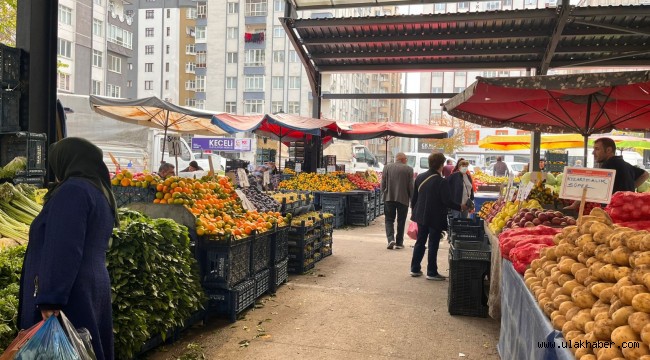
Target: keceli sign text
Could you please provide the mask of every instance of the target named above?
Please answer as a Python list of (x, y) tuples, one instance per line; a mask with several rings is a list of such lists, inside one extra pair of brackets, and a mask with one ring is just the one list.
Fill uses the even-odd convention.
[(192, 150), (229, 151), (251, 151), (252, 139), (248, 138), (217, 138), (209, 137), (203, 138), (192, 138)]

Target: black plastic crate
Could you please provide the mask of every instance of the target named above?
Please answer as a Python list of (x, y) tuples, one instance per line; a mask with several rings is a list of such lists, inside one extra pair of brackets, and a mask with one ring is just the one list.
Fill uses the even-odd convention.
[(569, 156), (567, 152), (560, 153), (558, 152), (552, 152), (546, 151), (544, 157), (547, 163), (545, 165), (545, 170), (548, 165), (549, 165), (548, 162), (562, 162), (567, 163), (568, 161), (568, 156)]
[(278, 287), (282, 284), (288, 280), (288, 259), (284, 259), (276, 264), (271, 268), (272, 272), (271, 273), (270, 284), (269, 289), (270, 293), (275, 293)]
[(323, 257), (320, 251), (314, 253), (314, 261), (315, 263), (321, 261)]
[(255, 277), (255, 295), (257, 299), (269, 291), (270, 279), (271, 272), (270, 269), (265, 269), (255, 274), (254, 279)]
[(256, 273), (260, 271), (269, 267), (271, 263), (271, 242), (270, 237), (268, 233), (262, 234), (256, 234), (253, 238), (252, 242), (251, 261), (251, 273)]
[(345, 205), (335, 204), (327, 204), (325, 205), (321, 205), (321, 211), (325, 212), (330, 213), (336, 216), (339, 215), (344, 215), (345, 213), (345, 209), (346, 209)]
[(237, 315), (255, 303), (256, 297), (256, 284), (254, 279), (248, 279), (232, 287), (232, 289), (206, 289), (206, 295), (208, 299), (206, 309), (208, 313), (227, 315), (231, 322), (235, 322)]
[(36, 175), (43, 175), (47, 168), (46, 164), (47, 136), (44, 134), (24, 132), (18, 132), (16, 133), (0, 135), (0, 166), (4, 166), (16, 157), (25, 157), (27, 160), (27, 167), (25, 171), (17, 173), (17, 175), (29, 176)]
[(491, 249), (489, 244), (484, 241), (482, 242), (471, 242), (453, 243), (450, 245), (449, 252), (450, 260), (463, 260), (476, 261), (491, 262)]
[(346, 209), (347, 214), (348, 213), (366, 213), (368, 212), (370, 208), (368, 203), (366, 202), (352, 202), (354, 203), (349, 203)]
[(333, 254), (332, 248), (330, 244), (329, 246), (325, 246), (321, 249), (321, 253), (323, 258), (327, 257)]
[(370, 221), (367, 213), (353, 214), (355, 213), (347, 213), (346, 216), (345, 224), (347, 225), (364, 226), (368, 226)]
[(146, 188), (131, 186), (126, 187), (120, 186), (112, 186), (112, 188), (115, 198), (117, 206), (120, 207), (126, 206), (132, 203), (151, 203), (154, 201), (156, 192), (154, 188)]
[(490, 268), (490, 263), (485, 261), (453, 260), (450, 253), (449, 266), (450, 264), (450, 272), (448, 292), (448, 310), (451, 315), (459, 315), (479, 317), (487, 317), (488, 313), (488, 308), (487, 304), (488, 296)]
[(253, 236), (244, 239), (236, 240), (210, 240), (208, 236), (199, 238), (196, 254), (200, 265), (201, 280), (204, 288), (217, 288), (228, 289), (237, 284), (251, 277), (251, 258), (252, 244)]
[(336, 156), (334, 155), (326, 155), (324, 156), (323, 157), (323, 165), (326, 166), (336, 166)]
[(562, 172), (564, 171), (564, 167), (568, 165), (565, 164), (546, 164), (545, 167), (545, 171), (550, 172)]
[(339, 206), (345, 208), (346, 204), (346, 195), (342, 193), (338, 194), (334, 193), (321, 193), (320, 195), (319, 204), (321, 207), (327, 205)]
[(14, 87), (19, 84), (20, 76), (21, 54), (20, 49), (1, 44), (0, 45), (0, 84), (4, 87)]
[(313, 224), (309, 225), (303, 220), (299, 226), (295, 226), (291, 225), (289, 230), (289, 234), (296, 234), (303, 235), (311, 231), (315, 228), (316, 224), (314, 220)]
[(289, 227), (285, 227), (277, 228), (275, 233), (271, 234), (271, 258), (274, 264), (279, 262), (286, 258), (288, 253), (288, 243)]
[(20, 91), (4, 91), (0, 90), (0, 133), (10, 133), (19, 132), (22, 130), (20, 124), (19, 117), (20, 95)]
[(449, 226), (449, 238), (451, 242), (460, 241), (482, 241), (484, 234), (484, 227), (483, 220), (479, 218), (475, 219), (468, 219), (448, 218)]
[(38, 188), (44, 188), (45, 180), (46, 179), (42, 176), (17, 176), (12, 179), (12, 180), (15, 185), (22, 184), (27, 184), (32, 185)]
[(302, 274), (314, 268), (315, 266), (315, 262), (310, 263), (308, 264), (300, 263), (289, 261), (288, 266), (288, 273), (293, 274)]

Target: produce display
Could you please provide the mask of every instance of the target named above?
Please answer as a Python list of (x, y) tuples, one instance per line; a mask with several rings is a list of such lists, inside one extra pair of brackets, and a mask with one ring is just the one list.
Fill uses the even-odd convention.
[(483, 172), (475, 172), (472, 176), (472, 178), (477, 185), (498, 184), (507, 184), (508, 182), (508, 177), (500, 177), (489, 175)]
[(613, 194), (610, 203), (606, 206), (605, 210), (611, 217), (614, 222), (625, 222), (643, 220), (650, 218), (650, 193), (618, 192)]
[(307, 200), (308, 195), (304, 193), (288, 192), (267, 192), (274, 200), (281, 204), (283, 203), (290, 204), (294, 202)]
[(16, 157), (4, 166), (0, 168), (0, 179), (11, 179), (15, 177), (17, 172), (27, 169), (27, 161), (26, 157)]
[(496, 201), (487, 201), (482, 204), (481, 208), (477, 214), (479, 217), (485, 220), (489, 215)]
[(513, 228), (534, 227), (539, 225), (552, 226), (560, 226), (562, 227), (570, 225), (575, 225), (576, 221), (572, 216), (565, 216), (562, 212), (558, 211), (522, 208), (509, 220), (505, 223), (505, 228)]
[(542, 248), (554, 245), (553, 240), (554, 236), (562, 230), (559, 229), (541, 225), (538, 226), (504, 230), (499, 236), (499, 246), (502, 257), (511, 261), (516, 271), (523, 274), (526, 269), (533, 259), (539, 258), (539, 253)]
[[(29, 235), (29, 226), (42, 209), (42, 205), (38, 204), (35, 200), (35, 192), (36, 188), (30, 185), (22, 184), (15, 186), (9, 183), (4, 183), (0, 185), (0, 234), (5, 238), (9, 238), (20, 244), (26, 243)], [(11, 241), (5, 240), (1, 242), (8, 246)]]
[(17, 321), (18, 317), (19, 291), (19, 284), (26, 247), (27, 246), (18, 246), (8, 249), (0, 250), (0, 354), (13, 341), (18, 332)]
[(298, 190), (303, 190), (329, 192), (344, 192), (354, 190), (356, 189), (355, 185), (346, 178), (344, 179), (340, 178), (337, 173), (322, 174), (310, 173), (301, 173), (291, 179), (282, 181), (279, 185), (279, 189)]
[[(602, 210), (595, 207), (590, 215), (583, 216), (575, 225), (566, 227), (552, 239), (555, 245), (541, 249), (539, 258), (532, 261), (524, 276), (525, 284), (535, 296), (541, 308), (550, 319), (554, 328), (562, 332), (566, 341), (573, 345), (570, 349), (577, 359), (613, 359), (618, 358), (633, 359), (646, 358), (650, 353), (650, 292), (650, 233), (613, 225), (612, 219)], [(604, 346), (605, 342), (611, 342), (617, 346)], [(577, 346), (581, 340), (584, 346)]]
[(242, 191), (246, 196), (247, 199), (252, 202), (255, 207), (258, 211), (263, 212), (274, 211), (272, 212), (278, 211), (280, 207), (280, 203), (272, 197), (264, 193), (259, 191), (256, 187), (250, 187), (246, 188), (243, 188)]
[(347, 179), (355, 185), (358, 189), (365, 190), (373, 191), (381, 186), (378, 182), (371, 182), (366, 179), (367, 178), (362, 175), (354, 174), (347, 174)]
[[(500, 201), (493, 205), (490, 214), (487, 218), (489, 224), (489, 228), (497, 235), (506, 225), (509, 220), (517, 214), (519, 206), (519, 202), (508, 202)], [(542, 209), (542, 207), (537, 200), (528, 200), (523, 202), (522, 207), (531, 210), (538, 209)]]
[(315, 220), (322, 218), (329, 218), (333, 216), (332, 214), (328, 213), (320, 213), (315, 211), (311, 211), (293, 218), (292, 217), (291, 226), (296, 227), (300, 227), (304, 226), (306, 227), (310, 227), (314, 225)]
[(114, 229), (110, 248), (107, 254), (107, 264), (112, 284), (112, 300), (116, 359), (132, 359), (140, 350), (145, 341), (158, 335), (165, 338), (168, 331), (183, 326), (183, 322), (203, 306), (204, 294), (200, 284), (196, 262), (190, 250), (188, 229), (169, 219), (151, 219), (135, 211), (121, 209), (119, 214), (121, 225), (119, 229)]

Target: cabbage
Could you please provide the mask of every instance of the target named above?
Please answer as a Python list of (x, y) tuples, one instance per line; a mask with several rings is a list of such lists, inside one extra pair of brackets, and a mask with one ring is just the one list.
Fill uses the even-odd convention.
[(563, 177), (563, 173), (558, 174), (555, 178), (556, 182), (556, 185), (561, 185), (562, 183)]
[(520, 183), (524, 185), (525, 185), (530, 182), (531, 174), (532, 173), (528, 172), (521, 176), (521, 178)]
[(12, 160), (0, 170), (0, 178), (6, 179), (10, 179), (15, 177), (17, 172), (26, 169), (27, 165), (27, 159), (24, 157), (17, 157)]
[(647, 181), (645, 182), (637, 188), (637, 192), (650, 192), (650, 182)]
[(556, 178), (550, 173), (546, 173), (546, 184), (549, 185), (555, 185), (556, 183)]

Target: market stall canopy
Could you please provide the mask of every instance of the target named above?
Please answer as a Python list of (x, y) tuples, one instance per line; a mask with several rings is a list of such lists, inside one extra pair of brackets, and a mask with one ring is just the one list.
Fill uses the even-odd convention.
[(443, 139), (453, 136), (454, 132), (453, 128), (448, 127), (389, 122), (377, 122), (355, 123), (337, 122), (338, 129), (326, 129), (326, 133), (334, 137), (346, 140), (367, 140), (377, 138), (388, 138), (397, 137), (416, 138)]
[(608, 137), (615, 141), (617, 149), (626, 149), (633, 148), (639, 150), (650, 150), (650, 139), (638, 137), (623, 135), (604, 135), (600, 136), (596, 136), (589, 140), (592, 145), (594, 140), (600, 137)]
[[(530, 149), (531, 139), (530, 135), (491, 135), (479, 140), (478, 147), (484, 149), (510, 151)], [(583, 136), (576, 134), (561, 134), (557, 135), (541, 135), (541, 149), (555, 149), (583, 147)]]
[(136, 99), (118, 99), (95, 96), (89, 96), (90, 108), (100, 114), (116, 120), (131, 123), (135, 123), (146, 126), (171, 131), (201, 135), (227, 135), (226, 131), (211, 123), (211, 119), (214, 113), (181, 107), (155, 97)]
[(306, 135), (321, 136), (323, 129), (330, 129), (334, 130), (338, 128), (334, 120), (310, 118), (292, 114), (280, 113), (276, 114), (256, 115), (248, 116), (223, 113), (212, 116), (212, 123), (232, 134), (240, 132), (254, 132), (259, 135), (265, 136), (283, 141), (293, 141), (303, 139)]

